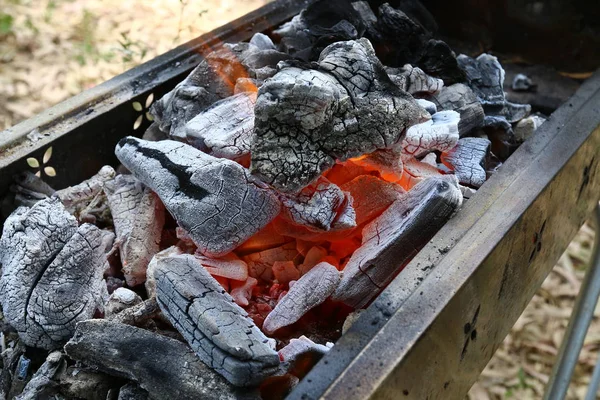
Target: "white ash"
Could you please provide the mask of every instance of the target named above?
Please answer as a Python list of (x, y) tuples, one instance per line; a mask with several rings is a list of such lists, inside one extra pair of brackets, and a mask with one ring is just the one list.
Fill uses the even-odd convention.
[(458, 143), (457, 146), (448, 152), (442, 153), (441, 158), (442, 162), (453, 170), (460, 183), (471, 187), (478, 188), (485, 182), (487, 177), (486, 170), (486, 161), (490, 150), (491, 144), (490, 140), (479, 138), (461, 138)]

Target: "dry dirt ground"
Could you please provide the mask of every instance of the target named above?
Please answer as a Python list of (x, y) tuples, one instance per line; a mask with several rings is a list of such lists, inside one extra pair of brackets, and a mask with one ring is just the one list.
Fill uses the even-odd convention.
[[(203, 33), (213, 29), (264, 4), (267, 0), (145, 0), (0, 0), (0, 131), (68, 97), (80, 92)], [(469, 394), (469, 399), (540, 399), (546, 383), (591, 251), (594, 231), (584, 226), (514, 327)], [(588, 334), (568, 399), (582, 399), (600, 347), (600, 324), (596, 316)]]

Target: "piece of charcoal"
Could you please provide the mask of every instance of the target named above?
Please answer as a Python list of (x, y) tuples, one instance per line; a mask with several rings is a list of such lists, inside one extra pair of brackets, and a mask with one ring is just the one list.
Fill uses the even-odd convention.
[(342, 161), (381, 149), (391, 147), (401, 140), (405, 129), (413, 125), (430, 119), (429, 114), (408, 94), (392, 83), (377, 58), (369, 41), (365, 39), (354, 41), (340, 42), (329, 46), (322, 52), (318, 62), (319, 70), (294, 67), (285, 67), (260, 88), (255, 108), (255, 135), (251, 151), (251, 173), (284, 193), (296, 193), (317, 179), (323, 171), (334, 165), (337, 160)]
[(264, 34), (259, 32), (260, 33), (255, 33), (252, 37), (249, 42), (250, 44), (255, 46), (261, 50), (277, 49), (270, 37)]
[(462, 195), (453, 175), (426, 179), (416, 185), (401, 199), (392, 204), (388, 209), (364, 228), (362, 245), (352, 255), (344, 269), (340, 284), (332, 296), (333, 300), (340, 301), (354, 308), (361, 308), (367, 305), (394, 277), (410, 258), (416, 254), (435, 234), (459, 208), (462, 202)]
[(220, 258), (212, 258), (199, 255), (194, 256), (200, 263), (211, 275), (239, 281), (245, 281), (248, 277), (248, 267), (247, 263), (237, 257), (234, 253), (232, 253)]
[(303, 189), (298, 195), (292, 196), (281, 196), (283, 215), (295, 224), (305, 227), (312, 231), (319, 232), (348, 229), (356, 227), (355, 214), (352, 205), (352, 197), (345, 193), (336, 185), (324, 179), (322, 179)]
[(41, 200), (51, 196), (55, 193), (55, 190), (51, 187), (39, 177), (30, 171), (25, 171), (14, 176), (14, 184), (10, 186), (10, 190), (14, 195), (14, 199), (8, 200), (16, 206), (25, 206), (30, 207)]
[(292, 363), (305, 353), (314, 353), (320, 355), (321, 357), (327, 353), (333, 345), (332, 343), (328, 343), (328, 345), (317, 344), (305, 336), (301, 336), (298, 338), (292, 338), (287, 345), (282, 348), (279, 352), (282, 361)]
[(136, 293), (129, 289), (125, 288), (117, 288), (110, 296), (105, 307), (105, 315), (107, 319), (121, 312), (126, 309), (130, 308), (142, 302), (142, 298)]
[(60, 394), (69, 399), (106, 400), (111, 392), (118, 390), (120, 386), (124, 384), (124, 379), (114, 377), (99, 371), (80, 365), (69, 366), (66, 370), (60, 377), (60, 387), (59, 385)]
[(392, 181), (396, 181), (403, 173), (402, 149), (399, 145), (393, 148), (377, 150), (371, 153), (364, 155), (357, 159), (352, 161), (369, 171), (377, 172), (382, 178)]
[(321, 262), (315, 266), (298, 280), (280, 300), (265, 320), (263, 324), (263, 330), (267, 333), (272, 333), (281, 328), (292, 324), (300, 319), (306, 312), (322, 303), (335, 291), (340, 281), (340, 273), (335, 267), (326, 262)]
[(517, 91), (529, 91), (535, 88), (535, 86), (529, 77), (523, 74), (516, 74), (513, 79), (511, 87), (512, 87), (512, 90)]
[(90, 224), (84, 224), (78, 227), (75, 219), (65, 208), (57, 196), (40, 201), (30, 208), (20, 207), (5, 222), (0, 244), (0, 263), (2, 267), (2, 275), (0, 279), (0, 300), (6, 321), (14, 327), (25, 344), (46, 349), (59, 348), (72, 334), (78, 321), (91, 318), (102, 303), (102, 290), (105, 286), (102, 279), (106, 259), (107, 243), (106, 237), (113, 235)]
[(422, 155), (435, 150), (440, 151), (447, 151), (453, 148), (457, 143), (459, 139), (459, 133), (458, 126), (460, 119), (460, 115), (457, 111), (439, 111), (432, 116), (432, 119), (423, 123), (414, 125), (407, 129), (406, 134), (401, 143), (403, 153), (410, 156), (418, 157)]
[(183, 250), (177, 246), (172, 246), (155, 254), (149, 263), (146, 272), (146, 277), (145, 286), (147, 294), (150, 298), (155, 296), (156, 288), (156, 281), (154, 275), (155, 268), (157, 263), (159, 259), (176, 255), (182, 254)]
[(423, 108), (431, 115), (435, 114), (438, 110), (436, 104), (428, 100), (417, 98), (416, 100), (419, 105)]
[(186, 124), (185, 131), (186, 135), (185, 140), (193, 146), (216, 157), (238, 161), (249, 157), (254, 125), (254, 104), (256, 100), (256, 93), (243, 92), (219, 101), (205, 111), (196, 116)]
[[(423, 162), (413, 157), (404, 160), (404, 169), (402, 177), (398, 183), (404, 187), (410, 189), (414, 187), (418, 183), (430, 177), (439, 177), (443, 175), (438, 168), (428, 163)], [(447, 172), (451, 174), (451, 171)]]
[(455, 54), (445, 42), (435, 39), (430, 39), (427, 44), (424, 53), (418, 62), (418, 66), (431, 76), (442, 79), (445, 85), (449, 85), (466, 81), (466, 74), (460, 67)]
[(421, 69), (407, 64), (400, 68), (386, 68), (386, 72), (394, 83), (403, 90), (411, 94), (424, 93), (429, 93), (431, 94), (439, 92), (443, 87), (443, 80), (429, 76)]
[(457, 83), (452, 85), (443, 87), (440, 92), (432, 95), (425, 96), (425, 99), (432, 101), (437, 107), (438, 111), (447, 110), (452, 110), (460, 113), (460, 120), (458, 124), (459, 135), (462, 137), (483, 124), (484, 116), (484, 111), (482, 106), (472, 89), (461, 83)]
[(85, 206), (97, 195), (101, 192), (105, 182), (114, 178), (116, 174), (114, 169), (109, 166), (103, 166), (96, 175), (74, 186), (59, 190), (56, 193), (66, 207), (71, 213), (75, 213), (80, 208), (85, 208), (81, 206)]
[(127, 136), (118, 143), (116, 150), (116, 154), (120, 161), (139, 179), (156, 193), (181, 227), (186, 230), (204, 255), (214, 257), (225, 255), (268, 224), (280, 212), (280, 204), (275, 194), (264, 184), (250, 175), (246, 169), (231, 160), (219, 159), (204, 153), (186, 144), (168, 140), (159, 142), (149, 142)]
[(15, 397), (15, 400), (35, 400), (43, 398), (49, 398), (58, 392), (58, 387), (60, 383), (58, 377), (63, 373), (66, 368), (66, 362), (64, 358), (64, 354), (59, 351), (54, 351), (49, 354), (45, 361), (35, 373), (31, 379), (27, 384), (21, 394)]
[(163, 313), (184, 337), (201, 360), (236, 386), (253, 386), (258, 384), (266, 377), (277, 373), (280, 362), (278, 354), (274, 349), (274, 343), (261, 332), (247, 314), (209, 273), (200, 264), (192, 255), (181, 255), (159, 260), (155, 272), (157, 284), (157, 300)]
[(248, 264), (249, 270), (249, 275), (254, 278), (269, 281), (273, 280), (272, 266), (277, 261), (292, 261), (297, 257), (299, 253), (294, 242), (290, 242), (277, 247), (249, 254), (243, 257), (244, 261)]
[(108, 317), (109, 320), (120, 323), (130, 325), (144, 327), (148, 328), (148, 321), (157, 316), (160, 312), (156, 299), (153, 297), (136, 304)]
[[(104, 320), (90, 320), (79, 323), (74, 336), (65, 346), (66, 354), (73, 359), (112, 375), (132, 380), (157, 398), (164, 399), (236, 399), (239, 393), (220, 376), (204, 365), (187, 345), (176, 340), (145, 330), (131, 326)], [(248, 398), (252, 397), (249, 391)]]
[(539, 115), (532, 115), (523, 119), (517, 123), (514, 129), (514, 136), (517, 141), (522, 142), (530, 138), (534, 133), (546, 120), (545, 118)]
[(119, 175), (113, 180), (106, 182), (104, 188), (112, 215), (116, 234), (116, 241), (115, 246), (119, 249), (120, 259), (123, 266), (123, 273), (127, 284), (131, 287), (144, 283), (146, 276), (146, 268), (151, 259), (158, 251), (165, 219), (164, 207), (155, 194), (132, 175)]
[(149, 393), (138, 385), (133, 383), (128, 383), (120, 388), (118, 398), (117, 400), (147, 400), (149, 397)]
[(458, 179), (461, 184), (478, 188), (486, 181), (486, 160), (489, 153), (491, 144), (489, 140), (481, 138), (461, 138), (455, 148), (448, 152), (442, 153), (441, 159), (444, 164), (453, 170)]

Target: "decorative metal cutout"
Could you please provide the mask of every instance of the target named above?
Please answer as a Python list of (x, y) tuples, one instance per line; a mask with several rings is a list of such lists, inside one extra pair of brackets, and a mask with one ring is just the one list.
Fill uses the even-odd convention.
[(134, 110), (141, 113), (136, 119), (133, 126), (133, 130), (139, 129), (142, 124), (144, 117), (149, 121), (153, 121), (153, 118), (149, 111), (149, 109), (154, 99), (154, 94), (150, 93), (146, 99), (144, 105), (137, 101), (132, 103)]
[(47, 165), (51, 158), (53, 150), (52, 147), (48, 147), (44, 153), (41, 162), (36, 159), (37, 158), (31, 157), (27, 158), (26, 163), (32, 168), (37, 169), (36, 176), (41, 177), (43, 171), (44, 174), (49, 177), (55, 177), (57, 174), (55, 169), (51, 166)]

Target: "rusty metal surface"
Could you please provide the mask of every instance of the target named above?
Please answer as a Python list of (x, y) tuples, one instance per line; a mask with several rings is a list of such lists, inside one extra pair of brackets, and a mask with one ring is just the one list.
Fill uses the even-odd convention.
[[(25, 161), (27, 157), (34, 157), (40, 160), (48, 146), (53, 146), (53, 154), (49, 163), (57, 172), (57, 177), (47, 179), (51, 185), (58, 189), (77, 183), (93, 175), (104, 164), (118, 164), (114, 154), (114, 147), (120, 138), (132, 134), (140, 137), (149, 124), (146, 118), (138, 130), (133, 129), (134, 122), (142, 113), (133, 109), (132, 102), (137, 101), (143, 105), (151, 93), (157, 99), (170, 90), (190, 72), (202, 60), (202, 53), (224, 42), (234, 42), (248, 40), (255, 32), (263, 32), (286, 21), (306, 7), (308, 0), (277, 0), (219, 28), (195, 39), (97, 86), (67, 100), (47, 110), (0, 133), (0, 198), (5, 194), (15, 173), (29, 168)], [(27, 135), (36, 130), (38, 140), (31, 140)]]
[(411, 262), (295, 389), (289, 399), (444, 399), (462, 399), (496, 350), (600, 197), (600, 72), (598, 72), (544, 124), (533, 138), (518, 149), (505, 164)]

